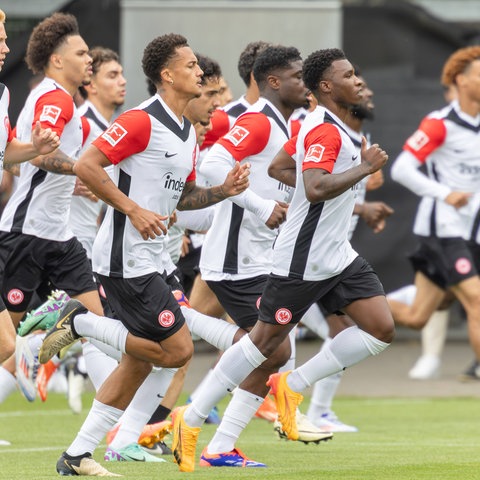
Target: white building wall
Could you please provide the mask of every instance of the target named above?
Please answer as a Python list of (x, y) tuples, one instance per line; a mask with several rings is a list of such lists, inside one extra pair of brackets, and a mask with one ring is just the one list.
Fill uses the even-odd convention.
[(218, 61), (235, 97), (241, 95), (245, 88), (237, 72), (237, 64), (240, 53), (249, 42), (259, 40), (269, 41), (297, 47), (304, 57), (319, 48), (341, 47), (342, 29), (342, 1), (336, 1), (226, 1), (222, 0), (212, 1), (121, 0), (121, 55), (126, 77), (128, 81), (126, 105), (131, 107), (146, 98), (146, 83), (141, 67), (143, 51), (148, 42), (157, 36), (172, 32), (184, 35), (193, 49)]

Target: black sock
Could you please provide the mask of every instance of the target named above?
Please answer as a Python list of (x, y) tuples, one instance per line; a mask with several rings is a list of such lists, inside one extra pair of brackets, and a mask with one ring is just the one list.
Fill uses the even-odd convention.
[(148, 422), (148, 424), (152, 424), (160, 422), (167, 419), (168, 415), (171, 413), (171, 409), (168, 408), (163, 406), (164, 405), (159, 405), (159, 406), (153, 414), (151, 418)]

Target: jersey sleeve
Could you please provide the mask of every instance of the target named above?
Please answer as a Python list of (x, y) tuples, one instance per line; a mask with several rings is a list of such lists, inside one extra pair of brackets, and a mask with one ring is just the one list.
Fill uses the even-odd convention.
[(191, 182), (196, 180), (196, 167), (200, 150), (198, 144), (195, 144), (195, 147), (192, 156), (192, 170), (188, 176), (186, 180), (186, 182)]
[(50, 128), (59, 136), (61, 136), (65, 126), (73, 117), (74, 107), (73, 98), (67, 93), (59, 88), (48, 92), (38, 98), (35, 107), (32, 128), (33, 129), (37, 121), (40, 121), (42, 129)]
[(292, 157), (296, 154), (296, 144), (298, 137), (297, 135), (291, 138), (285, 143), (283, 147), (286, 152)]
[(7, 131), (7, 143), (9, 143), (16, 137), (15, 133), (17, 133), (11, 127), (10, 121), (8, 117), (7, 116), (5, 120), (5, 124)]
[(213, 113), (211, 118), (211, 122), (212, 128), (206, 133), (204, 141), (201, 146), (201, 150), (211, 147), (220, 138), (227, 134), (230, 129), (230, 121), (228, 115), (224, 110), (216, 109)]
[(87, 118), (84, 116), (81, 117), (82, 127), (82, 146), (84, 146), (87, 139), (90, 133), (91, 129), (90, 123), (89, 123)]
[(111, 163), (116, 164), (136, 153), (144, 151), (149, 142), (151, 130), (151, 122), (148, 113), (142, 110), (129, 110), (119, 116), (111, 126), (92, 143), (109, 159)]
[(230, 131), (225, 136), (218, 140), (218, 143), (224, 147), (233, 157), (235, 160), (240, 161), (247, 157), (257, 154), (263, 150), (267, 144), (270, 136), (271, 126), (267, 116), (259, 112), (245, 113), (239, 117)]
[(446, 128), (443, 120), (441, 119), (426, 117), (421, 123), (419, 127), (414, 134), (410, 136), (404, 144), (403, 149), (413, 154), (420, 162), (424, 163), (430, 154), (444, 143), (446, 135)]
[(327, 123), (323, 123), (311, 129), (306, 136), (304, 141), (305, 155), (302, 166), (302, 172), (308, 169), (315, 168), (319, 168), (331, 173), (333, 169), (341, 148), (342, 143), (341, 136), (338, 130), (334, 125)]

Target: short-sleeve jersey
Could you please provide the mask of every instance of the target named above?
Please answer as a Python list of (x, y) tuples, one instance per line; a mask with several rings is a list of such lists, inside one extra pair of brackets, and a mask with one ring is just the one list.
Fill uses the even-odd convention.
[[(88, 259), (92, 257), (92, 249), (98, 228), (97, 222), (103, 203), (102, 201), (93, 202), (89, 199), (82, 196), (73, 195), (71, 202), (69, 221), (70, 228), (87, 252)], [(88, 148), (92, 142), (108, 128), (109, 123), (100, 113), (91, 102), (87, 100), (79, 109), (79, 112), (82, 116), (84, 128), (84, 140), (82, 149), (80, 154)], [(110, 174), (113, 167), (107, 167)]]
[[(74, 236), (68, 225), (70, 204), (75, 182), (75, 176), (55, 174), (39, 169), (27, 161), (20, 165), (20, 176), (17, 188), (5, 207), (0, 224), (0, 230), (26, 234), (55, 241), (65, 241)], [(16, 129), (18, 139), (23, 142), (30, 142), (32, 129), (36, 122), (40, 121), (42, 128), (50, 128), (58, 134), (61, 143), (60, 150), (70, 158), (77, 159), (82, 146), (82, 124), (80, 116), (74, 104), (72, 96), (52, 79), (47, 77), (35, 88), (31, 91), (19, 116)]]
[[(119, 189), (126, 195), (143, 208), (164, 215), (170, 215), (176, 207), (186, 183), (195, 180), (196, 133), (194, 129), (185, 117), (180, 121), (158, 94), (134, 108), (122, 113), (108, 129), (92, 143), (114, 164), (113, 179)], [(120, 278), (132, 278), (155, 272), (164, 272), (165, 256), (169, 256), (165, 246), (165, 237), (161, 235), (154, 239), (144, 240), (126, 215), (109, 206), (94, 243), (92, 261), (94, 271), (103, 275)]]
[(251, 106), (246, 100), (244, 96), (242, 96), (238, 99), (231, 102), (220, 109), (216, 109), (214, 112), (211, 120), (212, 124), (212, 129), (208, 131), (202, 144), (201, 151), (209, 148), (228, 132), (235, 122), (238, 117), (249, 109)]
[(318, 106), (315, 110), (306, 116), (299, 133), (296, 148), (297, 156), (296, 188), (287, 215), (287, 219), (281, 229), (274, 246), (274, 256), (272, 273), (286, 277), (312, 281), (324, 280), (339, 274), (358, 256), (348, 241), (348, 232), (356, 197), (356, 185), (335, 198), (314, 204), (307, 201), (303, 179), (303, 172), (309, 169), (320, 168), (332, 174), (342, 173), (360, 164), (361, 159), (341, 120), (325, 108)]
[[(272, 245), (279, 231), (269, 229), (262, 220), (251, 212), (237, 205), (231, 199), (217, 204), (213, 223), (207, 234), (203, 245), (200, 266), (204, 277), (212, 280), (226, 278), (222, 274), (237, 275), (229, 278), (244, 278), (269, 273), (272, 260)], [(267, 170), (270, 162), (290, 136), (286, 121), (276, 107), (264, 98), (260, 98), (254, 105), (238, 118), (230, 132), (218, 141), (208, 154), (214, 156), (219, 149), (226, 149), (235, 160), (242, 163), (247, 161), (251, 164), (249, 180), (251, 190), (262, 198), (286, 202), (289, 197), (290, 187), (270, 177)], [(217, 277), (213, 272), (220, 273)]]
[[(423, 119), (415, 133), (408, 138), (403, 148), (415, 156), (421, 163), (425, 164), (428, 176), (439, 183), (448, 186), (454, 191), (459, 191), (476, 193), (480, 191), (480, 114), (475, 119), (461, 111), (456, 100), (443, 109), (433, 112)], [(443, 201), (430, 197), (423, 197), (418, 207), (414, 225), (414, 233), (421, 236), (458, 237), (464, 235), (464, 223), (461, 217), (462, 212), (457, 210)]]
[(3, 176), (3, 165), (6, 147), (8, 143), (12, 140), (13, 136), (12, 130), (10, 125), (8, 112), (9, 102), (10, 97), (8, 88), (4, 84), (0, 83), (0, 152), (0, 183)]

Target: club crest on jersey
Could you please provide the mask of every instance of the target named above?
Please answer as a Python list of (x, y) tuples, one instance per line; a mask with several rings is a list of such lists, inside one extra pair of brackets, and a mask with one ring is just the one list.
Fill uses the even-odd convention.
[(61, 108), (58, 107), (54, 105), (45, 105), (43, 108), (42, 112), (39, 119), (42, 123), (42, 121), (48, 122), (54, 125), (55, 125), (61, 113)]
[(100, 136), (104, 139), (112, 146), (114, 146), (129, 132), (119, 124), (115, 122)]
[(281, 308), (277, 310), (275, 314), (275, 318), (276, 322), (282, 325), (288, 324), (292, 319), (292, 314), (290, 310), (286, 308)]
[(422, 130), (418, 130), (408, 138), (406, 143), (411, 149), (415, 151), (419, 151), (422, 148), (428, 143), (430, 139), (427, 134), (423, 131)]
[(310, 146), (305, 155), (305, 159), (303, 160), (306, 162), (312, 162), (319, 163), (321, 160), (323, 156), (324, 150), (325, 152), (325, 147), (320, 144), (315, 144)]
[(13, 305), (19, 305), (24, 299), (24, 295), (22, 291), (16, 288), (10, 290), (7, 295), (8, 302)]
[(466, 258), (463, 257), (458, 259), (455, 263), (455, 269), (456, 269), (458, 273), (463, 275), (467, 274), (471, 271), (472, 267), (470, 260)]
[(175, 319), (174, 313), (169, 310), (164, 310), (159, 314), (158, 319), (160, 325), (165, 328), (171, 327), (174, 323)]
[(230, 131), (224, 138), (229, 141), (235, 146), (238, 146), (250, 133), (249, 131), (244, 128), (240, 126), (234, 126)]

